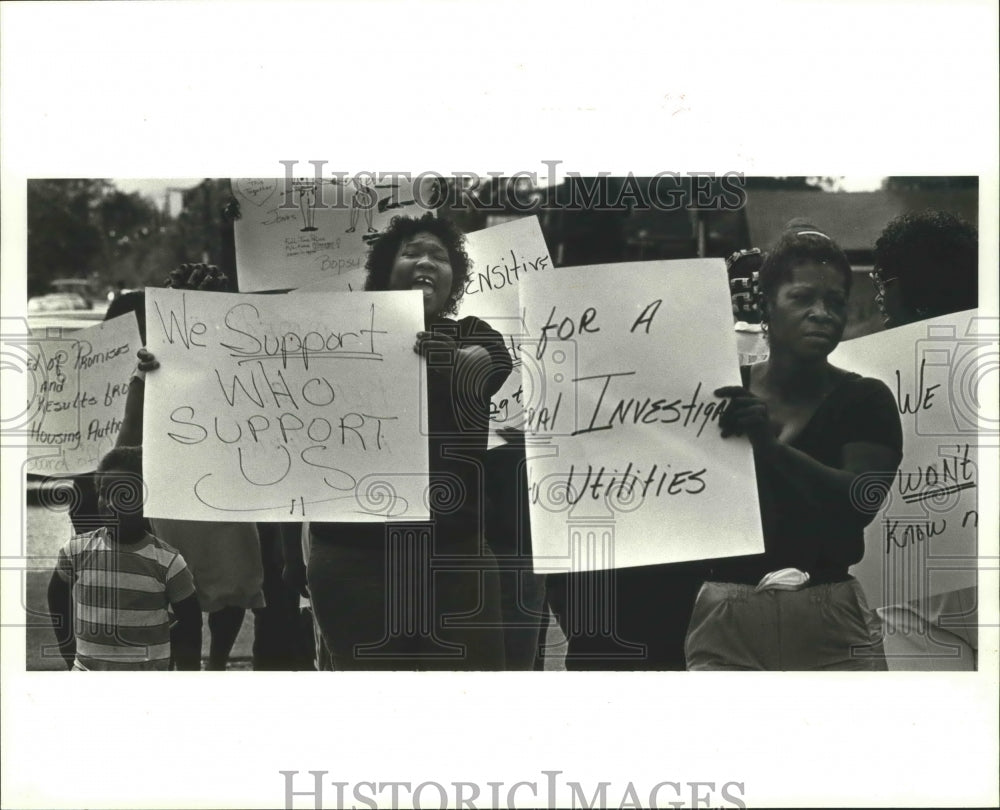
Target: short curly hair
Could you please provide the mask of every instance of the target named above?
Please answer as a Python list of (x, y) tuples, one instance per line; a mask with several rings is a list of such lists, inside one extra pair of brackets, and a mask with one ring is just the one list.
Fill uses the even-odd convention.
[(954, 215), (942, 211), (927, 210), (901, 215), (890, 221), (876, 241), (875, 250), (876, 267), (886, 279), (899, 279), (899, 294), (904, 306), (915, 315), (931, 317), (974, 308), (978, 305), (978, 236), (975, 227)]
[(845, 282), (845, 292), (850, 293), (853, 274), (847, 256), (834, 240), (804, 219), (792, 219), (776, 243), (766, 254), (759, 271), (758, 282), (759, 302), (762, 307), (773, 300), (779, 287), (791, 280), (794, 267), (810, 261), (832, 266), (842, 274)]
[(452, 272), (452, 284), (450, 293), (439, 315), (454, 314), (461, 299), (472, 264), (465, 250), (465, 236), (452, 222), (437, 217), (429, 212), (420, 217), (394, 216), (388, 227), (371, 246), (365, 266), (367, 273), (364, 289), (370, 291), (389, 290), (389, 281), (393, 264), (403, 242), (421, 233), (428, 233), (440, 239), (448, 251)]

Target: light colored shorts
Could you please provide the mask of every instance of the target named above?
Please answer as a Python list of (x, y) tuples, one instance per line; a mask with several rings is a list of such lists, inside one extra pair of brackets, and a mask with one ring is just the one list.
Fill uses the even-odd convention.
[(752, 585), (706, 581), (697, 596), (685, 643), (687, 670), (842, 670), (883, 671), (887, 669), (882, 643), (882, 626), (877, 614), (869, 608), (859, 582), (852, 578), (841, 582), (815, 585), (795, 591), (775, 590), (755, 592)]
[(150, 519), (155, 535), (180, 553), (191, 571), (201, 610), (210, 613), (227, 607), (258, 608), (265, 606), (263, 590), (263, 567), (256, 523), (194, 521), (177, 519)]

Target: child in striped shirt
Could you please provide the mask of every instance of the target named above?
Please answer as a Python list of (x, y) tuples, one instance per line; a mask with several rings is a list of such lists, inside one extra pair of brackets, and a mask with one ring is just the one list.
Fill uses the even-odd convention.
[[(49, 607), (60, 651), (70, 670), (167, 670), (172, 656), (178, 669), (200, 669), (201, 635), (201, 613), (190, 572), (181, 554), (145, 530), (142, 507), (144, 501), (141, 447), (116, 447), (101, 460), (97, 473), (98, 508), (106, 524), (95, 531), (74, 536), (61, 548), (48, 590)], [(177, 624), (171, 633), (169, 607)]]

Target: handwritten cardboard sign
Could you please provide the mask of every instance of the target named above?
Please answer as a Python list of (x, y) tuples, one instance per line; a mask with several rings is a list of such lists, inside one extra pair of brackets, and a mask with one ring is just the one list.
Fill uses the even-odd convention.
[(903, 428), (903, 459), (884, 507), (866, 531), (866, 557), (851, 570), (862, 584), (869, 601), (874, 607), (897, 604), (976, 585), (979, 482), (977, 460), (980, 448), (994, 452), (999, 443), (996, 407), (998, 326), (995, 318), (980, 317), (975, 310), (918, 322), (842, 343), (830, 357), (832, 364), (885, 382), (896, 396)]
[(721, 260), (688, 260), (567, 268), (526, 277), (519, 288), (529, 339), (521, 342), (532, 534), (536, 570), (598, 570), (764, 552), (751, 447), (747, 441), (722, 440), (717, 422), (724, 404), (712, 391), (740, 382), (725, 266)]
[(137, 349), (142, 345), (135, 316), (130, 314), (63, 336), (36, 334), (25, 342), (28, 369), (32, 385), (28, 392), (28, 472), (45, 475), (78, 474), (94, 471), (103, 455), (113, 448), (121, 427), (125, 401), (131, 376), (135, 369)]
[(506, 427), (523, 428), (523, 390), (521, 378), (521, 343), (527, 336), (518, 293), (520, 285), (528, 276), (551, 271), (553, 264), (536, 216), (531, 216), (467, 234), (467, 253), (474, 262), (459, 307), (459, 316), (475, 315), (485, 321), (502, 334), (513, 363), (513, 371), (499, 391), (492, 397), (490, 409), (491, 431), (490, 445), (496, 444), (494, 429)]
[(425, 498), (428, 463), (421, 361), (413, 350), (415, 335), (424, 326), (420, 292), (329, 294), (309, 296), (263, 296), (147, 290), (148, 342), (162, 366), (145, 381), (144, 466), (149, 492), (147, 515), (202, 520), (266, 521), (337, 520), (361, 522), (429, 518)]
[(363, 275), (364, 262), (370, 244), (396, 214), (422, 216), (427, 210), (418, 203), (430, 204), (433, 195), (428, 183), (422, 183), (416, 194), (412, 182), (403, 178), (379, 179), (363, 173), (355, 177), (315, 179), (240, 178), (231, 180), (232, 192), (240, 205), (241, 217), (233, 224), (240, 291), (246, 292), (299, 288), (315, 282), (344, 275)]

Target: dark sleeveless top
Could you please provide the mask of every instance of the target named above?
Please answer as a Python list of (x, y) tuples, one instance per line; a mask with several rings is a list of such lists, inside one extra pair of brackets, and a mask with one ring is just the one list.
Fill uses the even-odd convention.
[[(765, 544), (765, 554), (717, 560), (713, 562), (710, 580), (756, 584), (766, 573), (788, 567), (798, 568), (811, 574), (811, 584), (847, 580), (849, 567), (862, 559), (864, 552), (864, 529), (879, 510), (868, 503), (836, 504), (806, 497), (755, 454), (757, 481)], [(902, 433), (899, 412), (891, 390), (879, 380), (848, 373), (819, 406), (801, 432), (788, 444), (830, 467), (841, 467), (843, 445), (854, 442), (869, 442), (891, 447), (902, 456)], [(749, 386), (749, 365), (741, 368), (744, 386)]]

